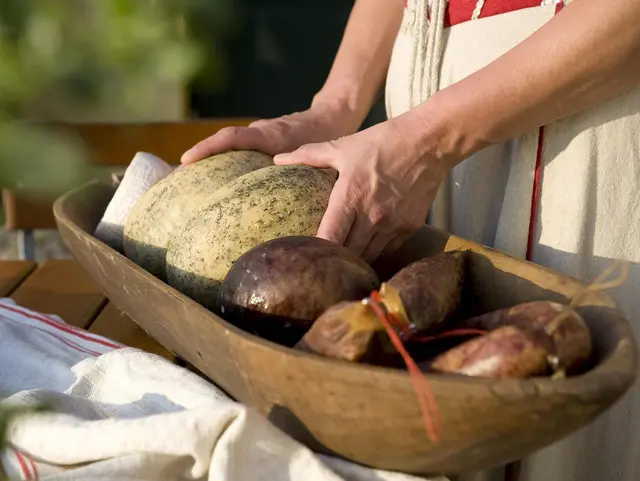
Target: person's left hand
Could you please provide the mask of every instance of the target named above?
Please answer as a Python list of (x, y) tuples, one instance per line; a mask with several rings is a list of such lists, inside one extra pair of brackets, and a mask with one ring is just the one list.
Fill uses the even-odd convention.
[(304, 164), (319, 168), (331, 168), (340, 172), (324, 215), (316, 236), (347, 246), (370, 263), (382, 253), (393, 251), (425, 224), (428, 211), (448, 170), (444, 163), (431, 156), (421, 154), (419, 149), (406, 139), (411, 137), (390, 120), (352, 135), (334, 141), (305, 145), (290, 153), (275, 156), (274, 161), (277, 165)]

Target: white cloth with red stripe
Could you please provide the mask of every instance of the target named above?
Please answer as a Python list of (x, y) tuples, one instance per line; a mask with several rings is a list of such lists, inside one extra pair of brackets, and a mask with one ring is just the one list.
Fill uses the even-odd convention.
[(314, 454), (279, 430), (253, 410), (230, 400), (216, 388), (196, 375), (173, 364), (161, 357), (130, 348), (66, 324), (58, 317), (34, 312), (18, 306), (11, 299), (0, 299), (0, 394), (4, 397), (3, 404), (30, 406), (45, 402), (51, 411), (20, 416), (10, 425), (9, 438), (11, 448), (2, 451), (0, 465), (11, 479), (51, 481), (79, 480), (158, 481), (199, 480), (232, 481), (343, 481), (409, 481), (419, 479), (401, 474), (369, 469), (337, 459)]

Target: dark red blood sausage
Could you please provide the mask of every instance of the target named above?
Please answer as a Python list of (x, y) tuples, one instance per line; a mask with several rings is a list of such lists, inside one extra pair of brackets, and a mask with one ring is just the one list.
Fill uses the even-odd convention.
[[(402, 269), (380, 288), (380, 312), (393, 314), (400, 325), (394, 325), (393, 328), (408, 328), (411, 323), (415, 324), (415, 331), (423, 331), (430, 327), (435, 327), (447, 320), (457, 308), (460, 302), (464, 270), (464, 254), (460, 252), (450, 252), (417, 261)], [(372, 307), (373, 297), (368, 297), (362, 302), (354, 302), (344, 303), (331, 307), (320, 316), (296, 347), (322, 355), (355, 362), (385, 363), (397, 354), (387, 335), (384, 325)]]
[(248, 325), (261, 336), (288, 343), (276, 334), (288, 329), (299, 339), (315, 320), (329, 307), (343, 301), (360, 300), (379, 287), (379, 281), (373, 268), (347, 248), (320, 238), (309, 236), (287, 236), (265, 242), (243, 254), (235, 263), (224, 279), (222, 305), (230, 320), (236, 319), (243, 325)]
[(558, 303), (542, 301), (521, 304), (492, 312), (457, 323), (455, 328), (486, 330), (488, 333), (466, 342), (438, 356), (427, 367), (437, 372), (455, 373), (464, 375), (500, 378), (506, 377), (523, 378), (539, 375), (557, 374), (561, 375), (579, 368), (590, 357), (592, 350), (592, 342), (588, 328), (577, 312), (569, 307)]
[(386, 336), (384, 328), (371, 308), (359, 301), (355, 302), (342, 302), (330, 308), (318, 318), (303, 338), (295, 347), (301, 350), (318, 354), (324, 356), (354, 362), (369, 360), (385, 346)]
[[(397, 291), (408, 319), (415, 327), (415, 331), (425, 331), (438, 326), (449, 319), (460, 304), (464, 279), (465, 263), (465, 253), (461, 251), (443, 253), (417, 261), (400, 270), (386, 283)], [(388, 299), (382, 286), (381, 292), (386, 303)]]
[(536, 336), (513, 326), (504, 326), (484, 335), (466, 342), (450, 350), (439, 356), (431, 363), (430, 368), (436, 372), (461, 374), (465, 375), (498, 378), (512, 377), (517, 378), (524, 378), (534, 375), (547, 373), (549, 369), (547, 349)]
[(582, 366), (590, 357), (593, 349), (590, 331), (582, 318), (574, 309), (559, 303), (547, 301), (534, 301), (495, 311), (463, 321), (455, 327), (464, 328), (481, 329), (491, 331), (504, 326), (511, 326), (528, 331), (539, 338), (543, 339), (552, 363), (557, 363), (555, 369), (570, 372)]

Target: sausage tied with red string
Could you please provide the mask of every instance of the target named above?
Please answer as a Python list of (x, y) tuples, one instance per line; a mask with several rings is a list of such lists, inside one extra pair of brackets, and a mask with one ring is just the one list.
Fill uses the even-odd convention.
[[(228, 319), (246, 329), (247, 315), (251, 314), (253, 333), (313, 354), (347, 361), (401, 367), (411, 352), (421, 352), (420, 368), (429, 373), (452, 374), (472, 376), (525, 378), (542, 375), (564, 375), (576, 371), (588, 361), (593, 348), (588, 328), (577, 312), (568, 306), (548, 301), (529, 302), (465, 319), (465, 277), (468, 253), (461, 251), (445, 252), (418, 260), (401, 269), (385, 282), (379, 284), (372, 269), (345, 249), (313, 237), (291, 236), (264, 243), (249, 251), (240, 258), (223, 283), (226, 298), (221, 301)], [(444, 337), (454, 344), (442, 352), (434, 348)], [(297, 327), (293, 336), (281, 336), (293, 325)], [(400, 349), (391, 340), (395, 335), (401, 342)]]

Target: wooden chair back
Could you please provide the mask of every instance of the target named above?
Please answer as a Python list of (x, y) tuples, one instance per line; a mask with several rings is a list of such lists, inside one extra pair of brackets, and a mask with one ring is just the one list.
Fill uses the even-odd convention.
[[(197, 142), (209, 136), (226, 126), (245, 126), (256, 119), (244, 118), (231, 118), (229, 119), (204, 119), (169, 122), (111, 123), (94, 123), (78, 124), (59, 122), (47, 124), (52, 128), (64, 129), (76, 134), (86, 145), (92, 165), (122, 170), (129, 164), (136, 152), (145, 151), (153, 154), (173, 164), (177, 164), (183, 152)], [(56, 226), (52, 210), (53, 199), (34, 198), (14, 189), (5, 188), (2, 192), (2, 199), (5, 212), (5, 230), (18, 231), (20, 235), (19, 251), (22, 258), (34, 258), (31, 231), (41, 229), (55, 229)]]

